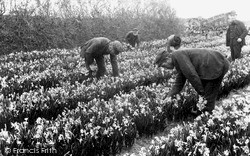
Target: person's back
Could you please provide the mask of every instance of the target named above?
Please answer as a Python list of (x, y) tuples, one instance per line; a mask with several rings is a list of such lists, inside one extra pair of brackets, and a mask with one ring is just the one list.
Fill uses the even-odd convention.
[[(225, 57), (219, 52), (211, 49), (194, 48), (190, 48), (188, 49), (183, 49), (175, 51), (172, 54), (173, 60), (177, 67), (178, 69), (178, 66), (190, 68), (190, 66), (193, 66), (201, 79), (204, 79), (209, 80), (218, 78), (224, 71), (224, 70), (228, 70), (229, 63)], [(182, 71), (186, 69), (187, 68), (181, 68)]]
[(108, 51), (108, 46), (111, 41), (108, 38), (104, 37), (96, 37), (94, 38), (93, 38), (89, 40), (84, 44), (83, 48), (86, 49), (85, 53), (90, 53), (94, 56), (101, 55), (105, 55), (109, 54)]
[[(176, 80), (171, 90), (166, 96), (171, 97), (177, 94), (181, 91), (185, 84), (187, 79), (199, 95), (203, 96), (208, 101), (205, 107), (202, 112), (208, 111), (210, 114), (214, 108), (216, 99), (218, 95), (221, 83), (225, 74), (228, 71), (230, 63), (223, 54), (217, 51), (211, 49), (191, 48), (189, 49), (183, 49), (174, 51), (171, 53), (166, 52), (160, 53), (157, 57), (155, 62), (158, 67), (163, 67), (168, 69), (172, 69), (176, 68), (177, 71), (176, 76)], [(197, 115), (201, 113), (200, 111), (196, 112)]]
[(124, 49), (122, 45), (119, 41), (115, 40), (116, 41), (111, 41), (107, 38), (103, 37), (96, 37), (89, 40), (81, 47), (80, 56), (84, 58), (85, 58), (85, 62), (87, 70), (89, 71), (89, 75), (92, 75), (92, 71), (90, 67), (90, 66), (94, 61), (95, 60), (98, 68), (96, 76), (98, 78), (104, 75), (106, 72), (104, 57), (104, 55), (110, 55), (110, 59), (112, 67), (113, 75), (118, 77), (119, 73), (117, 60), (117, 56), (120, 52), (124, 51)]

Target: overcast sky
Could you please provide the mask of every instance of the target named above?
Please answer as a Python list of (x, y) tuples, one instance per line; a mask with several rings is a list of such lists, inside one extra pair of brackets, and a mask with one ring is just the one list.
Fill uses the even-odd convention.
[(176, 14), (178, 17), (185, 18), (193, 18), (198, 17), (200, 16), (204, 18), (208, 18), (219, 14), (229, 12), (233, 10), (235, 10), (237, 14), (237, 19), (245, 21), (250, 21), (250, 0), (169, 0), (169, 2), (172, 8), (176, 10)]

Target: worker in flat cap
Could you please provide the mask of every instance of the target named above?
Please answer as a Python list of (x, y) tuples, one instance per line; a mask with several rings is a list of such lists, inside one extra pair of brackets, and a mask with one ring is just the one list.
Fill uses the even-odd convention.
[(140, 42), (139, 37), (139, 30), (136, 28), (135, 28), (131, 31), (130, 31), (127, 33), (125, 38), (127, 42), (128, 43), (134, 48), (136, 45), (138, 47)]
[(86, 67), (89, 72), (89, 75), (92, 75), (92, 70), (90, 67), (90, 66), (94, 61), (95, 59), (97, 66), (97, 70), (96, 77), (99, 78), (105, 75), (106, 71), (104, 56), (105, 55), (110, 55), (111, 64), (112, 66), (113, 76), (119, 76), (119, 72), (117, 59), (117, 55), (122, 52), (124, 51), (123, 45), (118, 41), (116, 40), (112, 41), (109, 39), (105, 37), (96, 37), (89, 40), (81, 47), (80, 56), (84, 58), (85, 60)]
[(158, 54), (156, 58), (155, 63), (159, 67), (163, 67), (169, 69), (173, 69), (175, 68), (177, 72), (175, 84), (173, 85), (172, 89), (167, 96), (170, 97), (177, 94), (181, 91), (185, 84), (187, 79), (189, 81), (199, 95), (203, 96), (207, 101), (205, 108), (201, 111), (203, 112), (207, 111), (207, 112), (211, 113), (215, 106), (215, 102), (218, 95), (223, 78), (229, 69), (230, 64), (226, 57), (221, 53), (211, 49), (207, 49), (191, 48), (189, 49), (185, 49), (177, 50), (171, 53), (164, 51)]

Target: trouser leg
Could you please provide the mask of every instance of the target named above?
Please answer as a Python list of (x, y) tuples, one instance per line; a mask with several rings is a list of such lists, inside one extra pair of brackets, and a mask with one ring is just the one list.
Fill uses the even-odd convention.
[(234, 53), (235, 54), (234, 50), (234, 46), (232, 45), (230, 45), (231, 57), (232, 61), (236, 60), (235, 59)]
[(94, 62), (94, 58), (90, 55), (92, 54), (85, 54), (84, 58), (85, 56), (85, 62), (86, 68), (89, 72), (90, 76), (92, 73), (92, 69), (91, 71), (90, 65)]
[(97, 65), (98, 68), (96, 76), (98, 78), (100, 78), (102, 75), (103, 77), (106, 72), (105, 64), (104, 57), (105, 56), (99, 56), (101, 57), (97, 57), (95, 58)]
[(206, 111), (210, 113), (212, 113), (212, 109), (213, 110), (215, 106), (215, 102), (217, 98), (221, 84), (222, 80), (224, 75), (216, 79), (212, 80), (202, 80), (202, 83), (204, 87), (205, 93), (204, 97), (207, 101), (207, 103), (205, 107), (202, 111), (204, 112)]
[(239, 44), (235, 44), (230, 46), (231, 52), (232, 61), (234, 61), (236, 59), (241, 58), (241, 52), (242, 46)]
[(240, 44), (236, 44), (235, 46), (234, 44), (234, 55), (235, 59), (237, 59), (241, 58), (241, 52), (242, 46)]
[(135, 42), (133, 42), (132, 45), (132, 47), (135, 47)]
[(131, 46), (134, 47), (135, 47), (135, 41), (131, 39), (131, 40), (128, 41)]

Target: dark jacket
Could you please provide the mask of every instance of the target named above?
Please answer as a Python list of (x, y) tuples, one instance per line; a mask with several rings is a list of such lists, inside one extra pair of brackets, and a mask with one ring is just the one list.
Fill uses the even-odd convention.
[(235, 20), (231, 22), (227, 30), (226, 37), (226, 46), (230, 46), (230, 44), (238, 44), (237, 39), (240, 38), (242, 39), (242, 42), (239, 44), (243, 45), (241, 46), (246, 45), (245, 40), (245, 38), (248, 33), (248, 32), (243, 22), (242, 22), (238, 20)]
[[(80, 56), (86, 59), (94, 58), (103, 57), (103, 55), (110, 55), (110, 59), (113, 71), (114, 76), (117, 76), (118, 74), (118, 68), (117, 57), (115, 54), (111, 54), (111, 52), (109, 48), (109, 43), (111, 43), (111, 42), (108, 38), (102, 37), (98, 37), (91, 39), (84, 44), (81, 48)], [(105, 64), (104, 64), (101, 66), (105, 66)], [(98, 59), (96, 60), (101, 60), (99, 59)]]
[(225, 75), (229, 68), (230, 63), (229, 62), (221, 53), (213, 50), (203, 49), (181, 49), (183, 50), (178, 50), (173, 52), (171, 56), (172, 58), (173, 63), (177, 71), (176, 81), (170, 93), (172, 95), (179, 93), (182, 89), (187, 79), (192, 85), (199, 94), (203, 93), (204, 91), (201, 80), (212, 80), (218, 78), (223, 75)]
[(125, 37), (127, 42), (133, 47), (135, 46), (135, 44), (139, 45), (139, 36), (134, 34), (134, 32), (133, 31), (129, 31), (126, 35), (126, 37)]
[(87, 41), (82, 47), (81, 56), (84, 56), (84, 54), (91, 54), (92, 57), (96, 57), (110, 54), (109, 48), (107, 47), (109, 47), (109, 43), (111, 42), (108, 38), (102, 37), (95, 37), (97, 38), (93, 38)]

